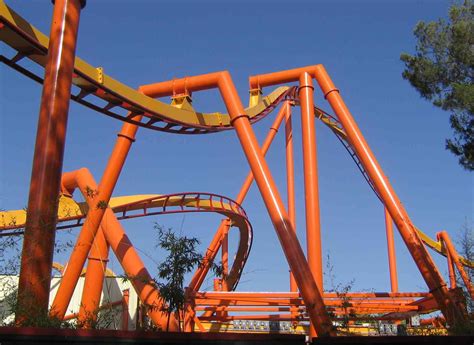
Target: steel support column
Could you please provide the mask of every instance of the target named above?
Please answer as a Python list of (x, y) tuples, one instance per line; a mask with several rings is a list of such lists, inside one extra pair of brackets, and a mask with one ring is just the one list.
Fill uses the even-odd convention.
[[(288, 215), (296, 236), (296, 219), (295, 196), (294, 162), (293, 146), (292, 118), (290, 101), (286, 101), (284, 105), (286, 110), (285, 117), (285, 132), (286, 160), (287, 182), (287, 193)], [(290, 292), (297, 292), (298, 288), (293, 274), (290, 269), (289, 275), (290, 285)], [(296, 319), (298, 312), (298, 308), (292, 305), (291, 310), (291, 314), (292, 318)]]
[[(315, 120), (313, 99), (314, 95), (314, 89), (312, 79), (308, 72), (303, 72), (299, 79), (299, 94), (301, 110), (301, 122), (302, 130), (304, 174), (305, 198), (306, 224), (307, 260), (313, 276), (320, 291), (323, 292), (322, 252), (321, 247), (320, 218), (318, 176)], [(310, 325), (310, 337), (316, 336), (314, 325)]]
[(57, 0), (55, 4), (52, 19), (48, 52), (35, 147), (28, 203), (28, 210), (23, 245), (18, 292), (18, 303), (16, 319), (19, 324), (25, 323), (32, 324), (37, 317), (46, 317), (48, 309), (51, 275), (58, 206), (58, 200), (66, 134), (70, 95), (81, 6), (85, 5), (85, 1), (73, 0)]
[(78, 318), (79, 322), (83, 328), (91, 328), (96, 321), (100, 305), (100, 301), (105, 277), (105, 273), (108, 261), (109, 247), (104, 235), (104, 230), (101, 226), (96, 235), (88, 258), (88, 263), (84, 283), (82, 296)]
[[(204, 260), (205, 264), (200, 266), (194, 275), (189, 286), (189, 292), (199, 290), (203, 281), (209, 270), (210, 264), (214, 260), (217, 253), (224, 240), (224, 236), (228, 233), (225, 231), (225, 226), (231, 226), (225, 223), (229, 220), (223, 220), (208, 248)], [(266, 154), (278, 131), (278, 129), (286, 113), (285, 111), (285, 107), (282, 107), (278, 113), (269, 131), (261, 149), (264, 156)], [(250, 170), (236, 198), (236, 203), (242, 204), (254, 180), (252, 172)]]
[[(287, 195), (288, 213), (289, 219), (294, 229), (296, 235), (296, 218), (295, 195), (294, 159), (293, 138), (292, 125), (292, 119), (291, 106), (290, 101), (287, 101), (283, 104), (286, 110), (285, 117), (285, 135), (286, 157), (287, 183)], [(290, 269), (290, 292), (297, 292), (297, 286), (294, 277)]]
[[(51, 315), (58, 318), (63, 318), (86, 260), (100, 224), (108, 206), (109, 201), (119, 177), (129, 151), (134, 141), (139, 126), (125, 122), (118, 136), (116, 143), (98, 187), (86, 186), (80, 191), (93, 199), (95, 203), (89, 209), (85, 221), (69, 259), (67, 268), (63, 276), (51, 308)], [(133, 119), (137, 121), (141, 121), (142, 115), (137, 115)]]
[(143, 86), (143, 91), (154, 97), (168, 95), (172, 92), (178, 92), (184, 89), (191, 91), (198, 91), (217, 87), (223, 99), (231, 120), (231, 124), (235, 129), (258, 187), (261, 194), (290, 267), (294, 275), (303, 298), (310, 318), (317, 329), (320, 336), (324, 336), (333, 334), (332, 322), (324, 306), (322, 294), (314, 280), (305, 256), (291, 224), (280, 195), (265, 160), (251, 126), (249, 118), (245, 111), (230, 74), (226, 71), (221, 71), (204, 75), (188, 77), (151, 85)]
[(387, 209), (388, 208), (384, 208), (385, 214), (385, 223), (386, 227), (387, 245), (388, 251), (389, 267), (391, 287), (391, 292), (398, 292), (398, 281), (397, 272), (396, 257), (394, 240), (393, 229), (393, 221)]
[(329, 336), (332, 332), (332, 323), (325, 309), (322, 294), (314, 280), (309, 278), (312, 274), (303, 251), (297, 238), (269, 169), (264, 158), (250, 124), (248, 116), (247, 117), (241, 104), (236, 109), (228, 108), (231, 118), (232, 124), (236, 131), (244, 152), (246, 156), (257, 184), (277, 234), (286, 257), (300, 290), (306, 306), (309, 316), (317, 331), (319, 336)]
[[(164, 330), (174, 331), (178, 330), (178, 324), (173, 314), (168, 317), (161, 307), (165, 302), (160, 296), (159, 292), (143, 262), (111, 209), (106, 206), (101, 224), (106, 243), (108, 243), (122, 267), (126, 276), (130, 281), (138, 295), (141, 301), (146, 307), (147, 312), (154, 324), (160, 327)], [(87, 189), (97, 190), (97, 184), (88, 170), (84, 168), (76, 171), (63, 174), (63, 187), (72, 193), (75, 188), (79, 188), (85, 199), (90, 211), (96, 204), (96, 200), (91, 194), (87, 193)], [(57, 310), (61, 310), (69, 305), (69, 300), (55, 299)]]

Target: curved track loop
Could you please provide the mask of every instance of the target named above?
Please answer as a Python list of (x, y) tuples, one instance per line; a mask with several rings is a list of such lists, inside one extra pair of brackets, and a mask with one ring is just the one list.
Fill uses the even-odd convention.
[[(253, 234), (252, 228), (245, 212), (241, 206), (230, 198), (216, 194), (195, 192), (161, 195), (140, 195), (111, 198), (109, 205), (113, 212), (117, 214), (117, 220), (156, 215), (180, 213), (205, 212), (212, 212), (221, 214), (232, 220), (232, 226), (238, 227), (240, 234), (240, 239), (233, 265), (227, 277), (227, 283), (230, 289), (235, 289), (238, 283), (251, 249)], [(57, 229), (63, 229), (81, 226), (87, 214), (88, 208), (87, 203), (76, 203), (72, 198), (62, 195), (60, 199), (58, 213), (58, 224)], [(0, 211), (0, 231), (13, 230), (3, 235), (10, 235), (21, 234), (26, 220), (26, 210)]]
[[(213, 113), (204, 113), (167, 104), (146, 96), (138, 91), (123, 84), (104, 73), (102, 68), (95, 68), (81, 59), (76, 57), (74, 69), (73, 84), (78, 88), (78, 92), (70, 97), (74, 100), (94, 110), (117, 119), (155, 130), (173, 133), (186, 134), (203, 134), (232, 129), (229, 115), (217, 112)], [(34, 69), (29, 64), (19, 65), (20, 61), (26, 58), (43, 67), (45, 67), (49, 38), (34, 27), (8, 7), (4, 2), (0, 0), (0, 40), (15, 50), (16, 54), (10, 58), (0, 55), (0, 61), (38, 82), (42, 83), (42, 78), (30, 70)], [(245, 110), (252, 123), (256, 122), (270, 113), (281, 101), (295, 92), (295, 88), (279, 87), (267, 96), (263, 97), (258, 104)], [(132, 120), (138, 115), (143, 115), (142, 122)], [(105, 105), (99, 104), (105, 101)]]

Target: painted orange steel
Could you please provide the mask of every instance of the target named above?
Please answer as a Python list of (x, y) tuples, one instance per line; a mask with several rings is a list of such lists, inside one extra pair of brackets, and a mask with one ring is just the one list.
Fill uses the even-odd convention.
[[(285, 102), (280, 109), (262, 145), (261, 150), (264, 157), (269, 149), (274, 139), (283, 120), (286, 116), (288, 109), (285, 105), (288, 102)], [(254, 180), (254, 176), (251, 170), (246, 177), (245, 181), (239, 193), (236, 198), (236, 202), (240, 203), (244, 203), (243, 202)]]
[[(194, 294), (195, 297), (203, 299), (208, 298), (221, 299), (223, 300), (232, 299), (253, 298), (251, 299), (272, 298), (287, 298), (296, 299), (301, 297), (299, 293), (289, 292), (225, 292), (199, 291)], [(396, 293), (388, 292), (348, 292), (345, 296), (352, 298), (368, 299), (373, 298), (388, 298), (392, 299), (405, 298), (432, 297), (430, 293), (422, 292), (400, 292)], [(340, 294), (336, 293), (326, 292), (322, 295), (326, 298), (340, 298)]]
[(398, 292), (398, 281), (397, 272), (396, 257), (394, 240), (393, 227), (393, 221), (387, 209), (388, 208), (384, 208), (385, 216), (386, 233), (389, 264), (390, 279), (391, 285), (391, 292)]
[[(323, 291), (322, 253), (321, 244), (320, 215), (317, 164), (316, 131), (313, 100), (314, 96), (314, 89), (311, 77), (306, 71), (300, 75), (299, 82), (299, 95), (301, 111), (301, 119), (303, 147), (304, 180), (305, 192), (306, 235), (307, 251), (307, 258), (311, 271), (320, 291)], [(313, 323), (311, 324), (309, 334), (312, 339), (316, 334)]]
[[(213, 262), (220, 246), (229, 229), (224, 229), (225, 226), (229, 227), (229, 224), (224, 224), (224, 222), (228, 222), (228, 220), (224, 220), (220, 225), (206, 252), (203, 262), (195, 273), (189, 285), (189, 291), (195, 291), (199, 290), (210, 268), (210, 263)], [(268, 133), (262, 146), (262, 152), (264, 156), (267, 153), (284, 117), (286, 116), (286, 112), (283, 106), (278, 113)], [(250, 170), (236, 198), (237, 203), (242, 204), (254, 180), (252, 172)]]
[[(138, 126), (125, 122), (120, 132), (98, 188), (93, 189), (91, 186), (84, 187), (83, 193), (94, 195), (94, 205), (90, 208), (83, 226), (81, 230), (68, 262), (68, 267), (64, 275), (52, 305), (50, 314), (58, 318), (64, 317), (68, 303), (69, 303), (83, 267), (107, 207), (109, 201), (131, 146), (135, 140), (135, 136)], [(140, 122), (141, 115), (137, 115), (135, 119)]]
[(222, 288), (224, 291), (228, 291), (228, 287), (226, 282), (226, 278), (228, 274), (228, 236), (229, 228), (226, 233), (223, 237), (221, 249), (222, 261), (222, 279), (221, 277), (222, 283)]
[(305, 73), (308, 73), (314, 79), (316, 75), (316, 69), (317, 65), (311, 65), (309, 66), (287, 70), (252, 76), (249, 79), (249, 85), (250, 89), (260, 89), (264, 87), (292, 82), (299, 80), (300, 76)]
[[(295, 186), (294, 167), (293, 142), (292, 119), (291, 106), (290, 101), (286, 101), (283, 106), (286, 108), (285, 119), (285, 134), (286, 156), (287, 187), (287, 193), (288, 213), (289, 219), (291, 223), (296, 235), (296, 218), (295, 195)], [(294, 276), (290, 269), (290, 292), (297, 292), (297, 285)]]
[(455, 270), (455, 265), (452, 257), (450, 253), (451, 252), (447, 252), (447, 260), (449, 276), (450, 284), (450, 288), (453, 289), (457, 287), (457, 284)]
[[(290, 311), (290, 307), (238, 307), (226, 306), (224, 307), (227, 312), (269, 312), (286, 311)], [(215, 311), (220, 307), (216, 306), (199, 306), (195, 308), (198, 311), (209, 311), (213, 312)]]
[(224, 219), (221, 223), (212, 240), (204, 256), (202, 264), (198, 268), (194, 274), (188, 287), (189, 292), (198, 290), (201, 286), (217, 254), (223, 238), (229, 230), (230, 226), (230, 219)]
[[(294, 161), (293, 151), (293, 142), (292, 119), (291, 106), (290, 101), (286, 101), (283, 106), (286, 108), (285, 119), (285, 131), (286, 161), (287, 183), (287, 197), (288, 215), (296, 236), (296, 218), (295, 195)], [(297, 285), (293, 274), (290, 268), (289, 272), (290, 292), (297, 292)], [(291, 315), (296, 318), (298, 311), (296, 307), (291, 307)]]
[[(104, 236), (124, 270), (125, 274), (129, 278), (139, 297), (144, 305), (149, 306), (147, 311), (154, 324), (164, 329), (168, 329), (172, 331), (178, 330), (178, 325), (176, 320), (173, 315), (167, 316), (160, 309), (164, 302), (161, 298), (158, 291), (152, 282), (151, 276), (148, 272), (139, 256), (115, 215), (109, 207), (106, 207), (104, 216), (101, 222), (101, 226), (104, 231)], [(84, 168), (73, 172), (63, 174), (62, 185), (64, 190), (66, 190), (72, 195), (75, 188), (79, 188), (89, 206), (89, 213), (96, 205), (96, 198), (89, 190), (97, 190), (97, 185), (89, 171)], [(61, 310), (68, 307), (70, 299), (58, 298), (56, 294), (55, 303), (55, 310)], [(64, 282), (65, 276), (64, 274), (61, 284)], [(69, 270), (69, 264), (68, 266), (65, 273)]]
[[(292, 299), (284, 298), (280, 299), (264, 298), (229, 298), (231, 299), (208, 298), (202, 299), (197, 297), (196, 302), (196, 308), (203, 306), (223, 307), (227, 305), (230, 306), (238, 306), (243, 307), (238, 310), (246, 310), (246, 306), (291, 306), (304, 307), (303, 301), (300, 299)], [(414, 303), (416, 299), (398, 299), (394, 300), (388, 299), (384, 300), (375, 298), (370, 299), (356, 299), (349, 302), (351, 306), (372, 306), (375, 308), (381, 306), (385, 307), (390, 306), (401, 306)], [(344, 300), (344, 297), (340, 297), (335, 299), (325, 299), (326, 306), (341, 306)]]
[(322, 65), (316, 66), (316, 79), (323, 92), (324, 97), (327, 99), (338, 118), (345, 132), (350, 143), (380, 195), (392, 218), (395, 222), (404, 241), (431, 292), (435, 297), (441, 310), (448, 321), (449, 325), (455, 325), (467, 321), (467, 313), (459, 307), (449, 292), (443, 279), (417, 233), (413, 224), (373, 154), (353, 118), (339, 94), (339, 90), (335, 87), (331, 79)]
[(100, 302), (107, 264), (108, 260), (109, 246), (105, 238), (104, 231), (101, 225), (96, 235), (89, 254), (88, 260), (88, 264), (85, 277), (81, 302), (78, 319), (83, 328), (91, 328), (97, 319), (97, 313), (100, 306)]
[(299, 82), (299, 94), (301, 110), (301, 119), (303, 146), (304, 180), (305, 190), (306, 226), (307, 255), (309, 265), (320, 291), (323, 291), (322, 253), (321, 246), (320, 221), (319, 195), (317, 165), (317, 157), (316, 138), (314, 108), (313, 100), (314, 96), (314, 89), (311, 77), (306, 71), (300, 75)]
[(57, 0), (54, 6), (48, 52), (38, 124), (30, 186), (27, 216), (23, 244), (18, 291), (18, 301), (16, 317), (16, 321), (20, 323), (24, 320), (47, 316), (49, 297), (58, 206), (57, 197), (59, 192), (64, 152), (72, 77), (81, 7), (80, 0)]
[[(230, 226), (229, 220), (224, 220), (220, 225), (211, 243), (206, 252), (206, 254), (203, 260), (203, 264), (199, 266), (190, 283), (187, 291), (190, 293), (198, 290), (201, 286), (210, 268), (210, 264), (214, 261), (215, 257), (220, 246), (224, 249), (225, 244), (224, 240), (228, 237), (228, 233)], [(265, 156), (270, 147), (286, 114), (288, 109), (282, 106), (276, 117), (262, 146), (262, 152)], [(254, 180), (252, 172), (250, 170), (236, 198), (237, 203), (242, 204)], [(222, 282), (224, 288), (228, 291), (228, 287), (225, 281)]]
[[(251, 169), (236, 199), (239, 204), (243, 202), (254, 179), (262, 196), (290, 267), (290, 292), (255, 293), (229, 292), (226, 277), (229, 273), (228, 233), (231, 226), (230, 218), (222, 221), (206, 253), (204, 260), (193, 277), (186, 293), (186, 313), (182, 312), (185, 331), (194, 331), (195, 324), (201, 331), (206, 331), (195, 312), (203, 310), (202, 320), (311, 320), (310, 337), (335, 334), (328, 311), (337, 316), (334, 321), (349, 312), (384, 314), (377, 318), (401, 320), (411, 312), (425, 313), (440, 309), (451, 327), (467, 320), (460, 289), (456, 289), (455, 266), (474, 299), (474, 290), (447, 232), (438, 232), (437, 237), (447, 253), (451, 291), (446, 285), (408, 215), (378, 163), (336, 88), (322, 65), (314, 65), (294, 69), (249, 77), (249, 83), (254, 96), (264, 87), (291, 82), (299, 82), (298, 101), (290, 91), (276, 101), (283, 104), (261, 148), (258, 143), (229, 73), (225, 71), (183, 78), (141, 86), (139, 91), (152, 98), (188, 95), (198, 91), (218, 88)], [(21, 311), (28, 311), (32, 296), (41, 313), (46, 314), (48, 301), (54, 233), (57, 215), (57, 195), (60, 187), (64, 195), (72, 195), (77, 187), (84, 196), (89, 209), (51, 308), (51, 316), (66, 319), (77, 318), (84, 327), (91, 327), (101, 309), (100, 300), (109, 248), (113, 250), (143, 304), (150, 306), (148, 313), (153, 322), (161, 328), (174, 331), (180, 328), (176, 319), (160, 312), (164, 302), (139, 256), (108, 204), (143, 116), (148, 115), (136, 112), (128, 114), (132, 123), (124, 124), (98, 187), (87, 168), (64, 174), (60, 181), (80, 7), (86, 0), (56, 0), (54, 10), (33, 165), (20, 278), (18, 324), (29, 316)], [(323, 293), (323, 280), (318, 181), (313, 77), (315, 78), (341, 123), (329, 116), (322, 121), (330, 121), (357, 156), (361, 169), (384, 203), (391, 292), (357, 293)], [(295, 100), (301, 106), (306, 218), (307, 260), (296, 235), (295, 184), (291, 106)], [(429, 288), (429, 293), (399, 293), (393, 232), (393, 220)], [(276, 134), (285, 117), (285, 132), (288, 210), (285, 208), (264, 157)], [(222, 278), (214, 281), (214, 292), (197, 292), (220, 248), (224, 270)], [(89, 261), (79, 314), (64, 316), (87, 257)], [(110, 303), (109, 307), (122, 305), (122, 329), (128, 329), (128, 313), (129, 293), (127, 289), (121, 301)], [(290, 312), (286, 314), (229, 315), (228, 312)], [(245, 258), (237, 256), (233, 261), (244, 263)], [(349, 306), (342, 305), (350, 298)], [(96, 94), (105, 92), (100, 88)]]
[(447, 232), (446, 231), (442, 231), (437, 233), (438, 240), (443, 242), (448, 252), (448, 257), (450, 256), (456, 267), (472, 299), (474, 299), (474, 290), (472, 284), (468, 275), (464, 269), (459, 259), (459, 255), (456, 250)]
[(314, 120), (313, 88), (312, 80), (316, 75), (316, 65), (313, 65), (300, 68), (253, 76), (249, 78), (249, 83), (250, 89), (261, 89), (262, 87), (297, 81), (300, 83), (299, 94), (302, 116), (303, 148), (305, 187), (306, 224), (308, 261), (314, 277), (321, 291), (323, 291), (322, 253), (321, 246), (320, 223), (319, 195), (317, 171), (317, 159), (316, 138)]
[(322, 296), (314, 280), (310, 278), (312, 274), (303, 252), (290, 222), (286, 211), (256, 138), (230, 75), (228, 71), (223, 71), (204, 75), (189, 77), (152, 85), (146, 85), (142, 87), (143, 92), (153, 97), (161, 97), (173, 94), (203, 90), (218, 87), (228, 112), (250, 166), (253, 174), (278, 236), (284, 252), (306, 304), (308, 313), (312, 322), (316, 328), (319, 336), (333, 335), (332, 324), (324, 306)]

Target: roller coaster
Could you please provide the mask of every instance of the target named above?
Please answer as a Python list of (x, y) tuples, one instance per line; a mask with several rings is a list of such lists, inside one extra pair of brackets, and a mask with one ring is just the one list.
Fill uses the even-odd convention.
[[(45, 35), (0, 0), (0, 40), (15, 52), (12, 56), (0, 56), (3, 63), (43, 86), (42, 102), (27, 210), (0, 211), (0, 236), (24, 236), (18, 305), (38, 306), (39, 311), (63, 320), (77, 283), (86, 265), (84, 289), (78, 318), (83, 321), (97, 316), (110, 248), (132, 283), (154, 326), (171, 331), (198, 332), (225, 331), (230, 321), (247, 320), (288, 321), (296, 327), (306, 324), (304, 330), (312, 337), (336, 335), (335, 324), (350, 311), (350, 321), (370, 319), (399, 321), (417, 315), (441, 311), (443, 328), (455, 327), (470, 321), (461, 287), (456, 286), (455, 269), (460, 273), (472, 299), (474, 292), (464, 267), (474, 268), (474, 263), (459, 255), (446, 232), (439, 232), (436, 240), (429, 237), (414, 225), (325, 69), (321, 64), (249, 77), (250, 93), (249, 106), (244, 108), (228, 71), (180, 78), (141, 86), (136, 90), (118, 81), (74, 55), (81, 9), (86, 1), (72, 0), (55, 0), (51, 37)], [(324, 292), (320, 231), (315, 130), (315, 118), (327, 126), (340, 141), (373, 191), (385, 208), (391, 292), (350, 292), (343, 294)], [(211, 134), (222, 131), (236, 131), (251, 170), (235, 200), (225, 196), (204, 192), (191, 192), (161, 195), (111, 196), (139, 127), (165, 133), (191, 135)], [(225, 217), (215, 233), (202, 262), (187, 286), (184, 318), (168, 317), (160, 308), (165, 303), (121, 222), (131, 218), (192, 212), (214, 212)], [(249, 218), (241, 205), (254, 179), (261, 194), (290, 267), (290, 292), (238, 292), (238, 284), (252, 247), (252, 228)], [(62, 161), (69, 99), (124, 123), (99, 184), (85, 167), (62, 174)], [(304, 169), (307, 250), (305, 255), (295, 232), (295, 190), (294, 186), (292, 112), (293, 107), (301, 108)], [(392, 225), (394, 221), (428, 288), (426, 292), (398, 292)], [(51, 272), (55, 231), (72, 227), (81, 228), (50, 309), (48, 303)], [(283, 122), (285, 127), (288, 208), (284, 204), (264, 156)], [(198, 91), (218, 88), (229, 114), (197, 112), (191, 100)], [(224, 271), (212, 292), (199, 291), (210, 267), (220, 252), (222, 257)], [(279, 106), (278, 112), (262, 147), (257, 142), (251, 125), (272, 114)], [(450, 281), (447, 285), (426, 247), (447, 258)], [(234, 260), (229, 268), (228, 233), (233, 226), (241, 234)], [(314, 80), (318, 85), (335, 115), (314, 106)], [(33, 72), (27, 60), (45, 69), (44, 77)], [(15, 318), (19, 324), (30, 315), (20, 312)], [(86, 202), (76, 202), (73, 197), (77, 190)], [(264, 95), (263, 88), (278, 86), (274, 91)], [(159, 99), (171, 96), (170, 105)]]

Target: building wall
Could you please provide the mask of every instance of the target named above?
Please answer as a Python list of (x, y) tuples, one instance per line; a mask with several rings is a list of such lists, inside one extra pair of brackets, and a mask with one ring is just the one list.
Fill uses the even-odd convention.
[[(101, 298), (101, 306), (113, 302), (122, 300), (123, 291), (129, 289), (129, 300), (128, 311), (129, 317), (128, 330), (135, 330), (137, 322), (138, 297), (130, 282), (124, 280), (120, 277), (106, 277), (104, 283)], [(15, 299), (18, 280), (18, 276), (6, 275), (0, 275), (0, 316), (1, 324), (5, 325), (13, 322), (14, 316), (12, 312), (14, 308)], [(121, 329), (122, 321), (122, 306), (116, 306), (101, 311), (99, 319), (99, 326), (108, 329)], [(79, 280), (67, 310), (67, 315), (79, 312), (80, 307), (84, 281), (82, 276)], [(53, 301), (60, 283), (61, 277), (53, 277), (51, 282), (50, 303)]]

